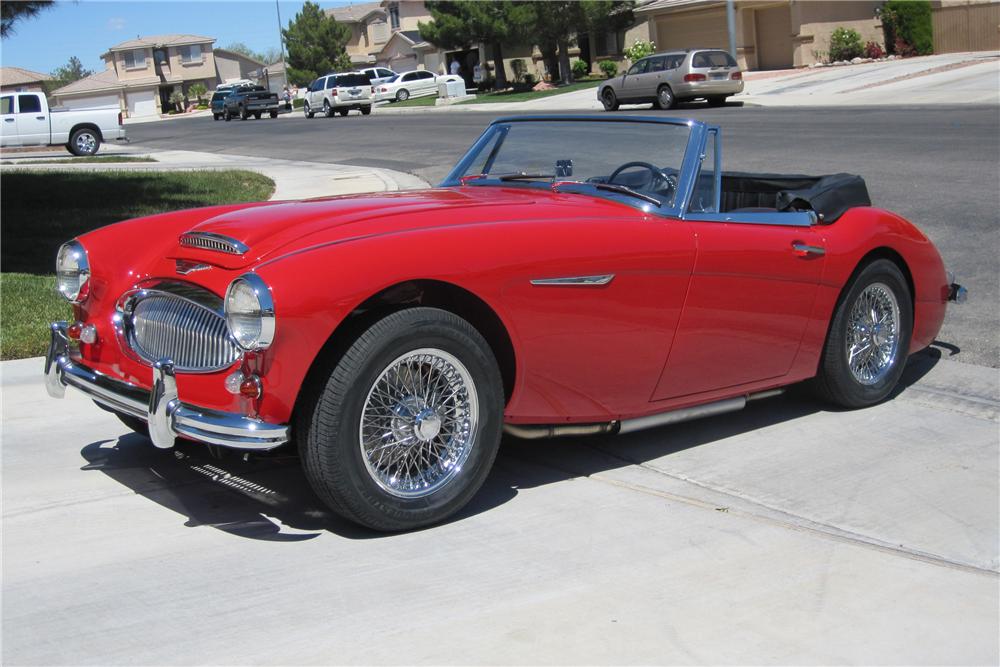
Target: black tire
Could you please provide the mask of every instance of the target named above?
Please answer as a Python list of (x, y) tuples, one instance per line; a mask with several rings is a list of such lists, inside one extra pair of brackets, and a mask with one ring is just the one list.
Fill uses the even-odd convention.
[(402, 89), (397, 92), (396, 96), (396, 100), (401, 102), (409, 99), (410, 95), (409, 91), (405, 89)]
[(272, 118), (273, 119), (278, 117), (278, 111), (274, 110), (276, 111), (271, 111), (269, 112), (270, 118)]
[(618, 110), (620, 105), (613, 89), (607, 86), (601, 93), (601, 101), (605, 111), (609, 112)]
[(343, 117), (348, 115), (349, 109), (347, 108), (339, 108), (341, 109), (337, 109), (337, 113), (341, 116)]
[(215, 121), (219, 121), (220, 119), (220, 114), (216, 113), (213, 113), (213, 120)]
[[(821, 398), (845, 408), (858, 408), (873, 405), (887, 398), (895, 387), (904, 370), (913, 329), (913, 307), (908, 283), (896, 264), (886, 259), (878, 259), (861, 268), (841, 296), (831, 322), (814, 385)], [(864, 383), (852, 372), (848, 345), (851, 335), (851, 315), (860, 297), (869, 287), (877, 293), (882, 289), (878, 285), (888, 289), (898, 307), (897, 342), (882, 371)], [(871, 329), (871, 340), (877, 340), (880, 335), (877, 327)]]
[(249, 112), (244, 108), (240, 106), (239, 113), (240, 117), (243, 121), (247, 120), (249, 116)]
[(256, 120), (260, 120), (262, 115), (262, 112), (258, 111), (257, 112), (253, 112), (253, 116), (255, 119)]
[(223, 114), (224, 121), (229, 122), (232, 120), (232, 113), (230, 109), (226, 108)]
[(707, 98), (707, 102), (709, 106), (716, 107), (724, 106), (726, 103), (727, 96), (723, 95), (721, 96), (712, 96)]
[(369, 115), (372, 111), (372, 106), (368, 105), (370, 106), (363, 106), (359, 109), (363, 115)]
[(323, 115), (328, 118), (333, 117), (334, 111), (327, 100), (324, 100), (323, 107)]
[[(408, 530), (439, 522), (461, 509), (476, 493), (486, 478), (496, 456), (501, 434), (504, 394), (497, 363), (486, 341), (468, 322), (449, 312), (433, 308), (419, 307), (396, 312), (378, 321), (359, 336), (339, 361), (308, 407), (303, 410), (297, 427), (300, 451), (307, 478), (321, 499), (333, 510), (347, 519), (379, 531)], [(465, 461), (445, 478), (440, 487), (417, 498), (400, 497), (383, 488), (369, 468), (359, 442), (359, 431), (368, 394), (382, 375), (404, 354), (425, 348), (443, 351), (459, 361), (466, 371), (478, 401), (478, 419)]]
[(82, 128), (75, 131), (71, 136), (67, 148), (73, 154), (79, 156), (91, 156), (98, 152), (101, 142), (100, 134), (96, 130), (89, 128)]
[(656, 99), (654, 103), (655, 107), (662, 110), (668, 110), (674, 107), (676, 103), (676, 99), (670, 87), (666, 85), (663, 85), (658, 88)]
[(314, 117), (314, 112), (310, 108), (307, 102), (303, 104), (303, 112), (306, 118), (311, 119)]

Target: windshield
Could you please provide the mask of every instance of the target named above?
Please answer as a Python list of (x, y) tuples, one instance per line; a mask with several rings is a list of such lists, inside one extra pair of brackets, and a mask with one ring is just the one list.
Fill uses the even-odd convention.
[(588, 190), (608, 196), (620, 196), (624, 188), (660, 205), (673, 206), (678, 180), (691, 129), (685, 124), (580, 120), (502, 122), (494, 125), (462, 163), (465, 167), (452, 173), (449, 180), (475, 185), (489, 185), (549, 187), (555, 182), (590, 186)]
[(369, 80), (364, 74), (344, 74), (337, 76), (337, 85), (345, 87), (369, 85)]

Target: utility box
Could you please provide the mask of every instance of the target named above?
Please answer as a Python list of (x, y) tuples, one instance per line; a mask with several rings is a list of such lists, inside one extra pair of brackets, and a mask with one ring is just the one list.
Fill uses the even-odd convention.
[(465, 95), (465, 82), (460, 76), (452, 75), (438, 77), (438, 97), (442, 98), (461, 97)]

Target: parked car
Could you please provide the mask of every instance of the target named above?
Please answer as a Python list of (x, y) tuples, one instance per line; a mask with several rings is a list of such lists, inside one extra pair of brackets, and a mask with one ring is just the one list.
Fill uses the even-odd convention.
[(265, 87), (258, 85), (246, 85), (233, 88), (224, 99), (222, 116), (225, 121), (229, 121), (234, 117), (239, 117), (243, 120), (247, 120), (251, 115), (256, 119), (260, 119), (263, 113), (269, 114), (271, 118), (277, 118), (279, 110), (279, 103), (277, 94), (269, 91)]
[(334, 512), (379, 531), (409, 529), (443, 520), (467, 504), (489, 473), (503, 431), (521, 438), (622, 433), (735, 410), (806, 379), (832, 404), (850, 409), (888, 399), (910, 355), (932, 343), (941, 326), (948, 302), (966, 298), (929, 239), (901, 216), (871, 206), (864, 180), (849, 174), (816, 177), (721, 172), (720, 129), (693, 119), (524, 116), (494, 120), (437, 189), (211, 207), (140, 218), (92, 231), (61, 246), (56, 263), (58, 289), (73, 305), (73, 321), (53, 323), (45, 365), (46, 387), (55, 398), (74, 386), (164, 449), (180, 438), (242, 450), (268, 450), (295, 442), (310, 484)]
[(371, 67), (360, 70), (368, 79), (371, 85), (375, 86), (398, 75), (398, 73), (383, 67)]
[(658, 109), (670, 109), (679, 101), (705, 99), (710, 105), (717, 106), (723, 105), (728, 97), (743, 91), (742, 73), (730, 54), (720, 49), (689, 49), (689, 50), (660, 53), (638, 60), (622, 76), (609, 79), (599, 86), (597, 94), (606, 111), (618, 110), (620, 104), (652, 103)]
[(372, 105), (372, 88), (366, 75), (359, 72), (351, 72), (325, 75), (314, 80), (310, 85), (304, 99), (303, 112), (307, 118), (311, 118), (320, 111), (325, 117), (332, 117), (336, 112), (345, 117), (351, 109), (356, 109), (365, 115), (371, 114)]
[(375, 87), (375, 101), (404, 101), (411, 98), (433, 95), (437, 95), (437, 75), (429, 71), (423, 70), (417, 70), (400, 74), (395, 77), (381, 83)]
[(73, 154), (83, 156), (96, 154), (103, 141), (127, 141), (122, 114), (117, 106), (79, 110), (50, 108), (45, 95), (40, 93), (20, 92), (0, 95), (0, 146), (5, 148), (12, 147), (44, 145), (64, 145)]
[(234, 82), (224, 83), (217, 86), (213, 93), (210, 104), (210, 107), (213, 113), (213, 118), (217, 121), (222, 119), (224, 111), (224, 100), (234, 88), (242, 86), (252, 86), (257, 84), (250, 80), (240, 80)]

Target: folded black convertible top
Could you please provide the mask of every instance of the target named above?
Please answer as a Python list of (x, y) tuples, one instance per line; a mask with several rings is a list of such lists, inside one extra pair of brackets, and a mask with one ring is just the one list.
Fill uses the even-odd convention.
[(872, 205), (864, 179), (858, 175), (843, 173), (821, 176), (744, 173), (740, 172), (722, 172), (722, 211), (726, 212), (744, 208), (771, 208), (781, 211), (815, 211), (821, 222), (832, 223), (852, 207)]

